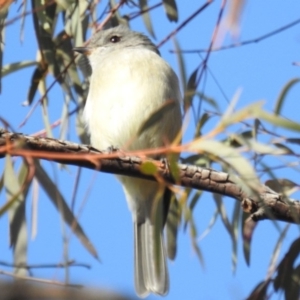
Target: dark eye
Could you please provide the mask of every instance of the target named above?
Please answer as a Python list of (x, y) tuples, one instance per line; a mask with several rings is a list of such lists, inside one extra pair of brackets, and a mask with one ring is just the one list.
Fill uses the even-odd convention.
[(110, 42), (115, 43), (117, 43), (122, 39), (118, 36), (113, 36), (110, 38)]

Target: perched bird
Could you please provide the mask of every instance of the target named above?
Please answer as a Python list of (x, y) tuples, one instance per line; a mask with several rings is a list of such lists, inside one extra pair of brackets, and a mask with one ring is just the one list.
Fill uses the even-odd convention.
[[(161, 58), (158, 50), (149, 38), (139, 32), (135, 32), (124, 26), (119, 26), (105, 30), (99, 31), (93, 35), (88, 46), (75, 48), (74, 50), (87, 55), (92, 69), (89, 92), (84, 112), (85, 119), (91, 136), (91, 144), (95, 147), (102, 150), (113, 147), (123, 150), (138, 150), (162, 147), (173, 142), (181, 130), (181, 96), (178, 79), (171, 67)], [(135, 281), (136, 292), (141, 297), (147, 296), (150, 292), (161, 295), (167, 295), (169, 288), (169, 279), (163, 237), (163, 228), (168, 210), (170, 193), (159, 183), (126, 176), (117, 176), (123, 187), (129, 207), (131, 211), (134, 225)], [(159, 215), (153, 218), (153, 207), (159, 207), (154, 211)], [(149, 121), (156, 112), (158, 116)]]

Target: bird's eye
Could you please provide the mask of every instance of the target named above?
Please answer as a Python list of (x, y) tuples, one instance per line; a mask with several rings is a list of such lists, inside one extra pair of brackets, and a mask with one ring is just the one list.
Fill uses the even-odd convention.
[(118, 36), (113, 36), (110, 38), (110, 42), (115, 43), (117, 43), (122, 39)]

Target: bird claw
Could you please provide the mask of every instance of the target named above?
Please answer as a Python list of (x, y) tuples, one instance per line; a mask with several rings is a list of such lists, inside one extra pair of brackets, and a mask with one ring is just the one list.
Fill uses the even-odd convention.
[(103, 151), (103, 153), (108, 154), (112, 154), (116, 152), (118, 152), (121, 150), (117, 147), (113, 146), (109, 146), (106, 150)]

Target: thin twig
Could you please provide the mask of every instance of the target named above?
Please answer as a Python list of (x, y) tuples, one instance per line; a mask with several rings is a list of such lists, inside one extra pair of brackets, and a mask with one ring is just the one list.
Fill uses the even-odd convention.
[[(247, 45), (260, 42), (266, 39), (284, 31), (300, 23), (300, 19), (298, 19), (284, 26), (270, 32), (259, 37), (241, 42), (235, 43), (217, 48), (211, 49), (188, 50), (182, 50), (179, 52), (186, 53), (201, 53), (210, 51), (215, 52), (230, 49)], [(172, 53), (176, 53), (175, 49), (170, 51)]]
[(160, 47), (165, 43), (173, 36), (178, 32), (189, 22), (194, 18), (208, 6), (214, 1), (212, 0), (208, 0), (206, 3), (197, 10), (190, 16), (185, 20), (174, 30), (161, 41), (157, 46), (158, 49)]
[(1, 270), (0, 269), (0, 274), (12, 277), (17, 279), (33, 281), (34, 282), (36, 282), (48, 284), (61, 286), (66, 287), (74, 287), (79, 288), (83, 287), (82, 285), (74, 284), (67, 284), (67, 285), (63, 283), (51, 280), (41, 279), (42, 278), (37, 278), (26, 276), (19, 275), (9, 272)]
[(32, 10), (27, 11), (11, 19), (4, 23), (4, 26), (7, 26), (12, 24), (16, 21), (28, 15), (35, 13), (44, 9), (48, 6), (50, 6), (56, 2), (55, 0), (49, 0), (51, 1), (47, 1), (45, 4), (38, 7)]
[(152, 6), (148, 7), (145, 9), (141, 10), (137, 12), (132, 12), (134, 13), (129, 14), (129, 20), (132, 20), (137, 17), (143, 14), (144, 13), (148, 12), (162, 5), (163, 3), (161, 2), (159, 3), (158, 3)]
[(223, 15), (227, 0), (223, 0), (222, 2), (220, 11), (218, 16), (216, 25), (212, 36), (210, 44), (208, 49), (207, 54), (202, 63), (204, 67), (202, 68), (200, 73), (198, 77), (196, 82), (196, 86), (198, 86), (200, 82), (203, 75), (204, 71), (206, 68), (209, 57), (218, 33), (222, 16)]
[(62, 75), (66, 73), (71, 64), (74, 63), (75, 57), (73, 57), (73, 58), (66, 66), (58, 75), (54, 80), (49, 86), (46, 90), (44, 94), (33, 106), (24, 119), (19, 126), (19, 128), (23, 127), (26, 123), (32, 114), (39, 104), (41, 104), (49, 92), (62, 76)]
[(101, 23), (101, 24), (98, 25), (96, 29), (96, 32), (102, 29), (104, 26), (110, 19), (114, 14), (126, 1), (127, 0), (120, 0), (120, 1), (116, 6), (112, 8), (106, 17)]

